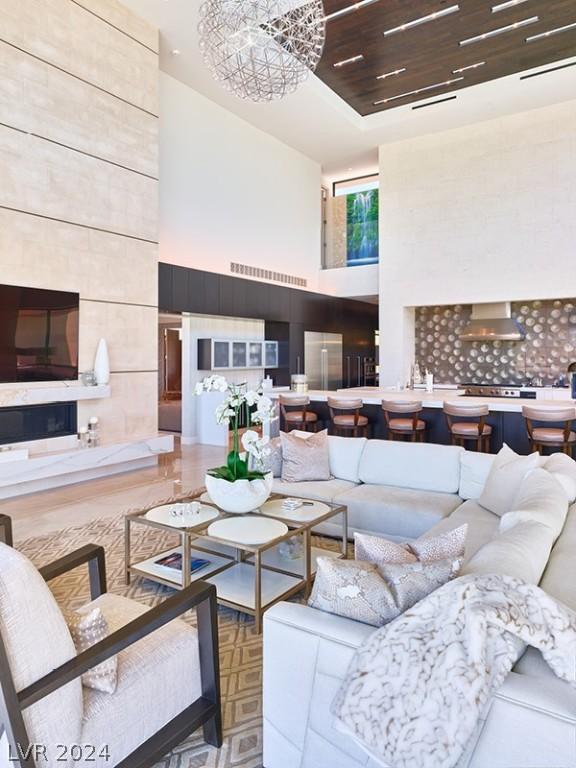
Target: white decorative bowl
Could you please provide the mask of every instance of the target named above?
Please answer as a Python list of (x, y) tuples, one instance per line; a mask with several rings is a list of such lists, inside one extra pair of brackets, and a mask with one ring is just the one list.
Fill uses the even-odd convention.
[(206, 474), (205, 483), (211, 501), (223, 511), (236, 514), (245, 514), (253, 511), (260, 507), (270, 496), (273, 483), (273, 475), (270, 471), (263, 479), (249, 480), (243, 479), (231, 482)]

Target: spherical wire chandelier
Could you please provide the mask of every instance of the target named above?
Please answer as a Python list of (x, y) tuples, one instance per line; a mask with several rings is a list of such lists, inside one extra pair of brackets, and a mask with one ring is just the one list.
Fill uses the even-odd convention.
[(296, 89), (316, 67), (323, 52), (326, 24), (322, 0), (207, 0), (201, 5), (199, 26), (200, 46), (204, 60), (215, 78), (238, 97), (256, 102), (267, 102), (282, 98)]

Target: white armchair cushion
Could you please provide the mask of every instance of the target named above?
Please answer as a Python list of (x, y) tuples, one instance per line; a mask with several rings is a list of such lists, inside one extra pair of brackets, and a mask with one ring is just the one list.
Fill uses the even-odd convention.
[[(91, 765), (95, 768), (108, 768), (116, 764), (154, 734), (201, 695), (201, 687), (197, 633), (195, 629), (179, 618), (148, 635), (118, 654), (118, 678), (116, 691), (111, 695), (90, 689), (84, 690), (84, 715), (81, 742), (96, 745), (109, 745), (110, 761), (103, 754)], [(89, 605), (99, 607), (107, 620), (111, 633), (146, 612), (148, 607), (118, 595), (104, 594)]]
[[(0, 544), (0, 630), (6, 649), (9, 665), (16, 689), (20, 691), (76, 656), (75, 646), (63, 616), (49, 588), (36, 568), (24, 555), (4, 544)], [(48, 746), (49, 765), (56, 764), (57, 744), (78, 744), (81, 732), (82, 704), (82, 690), (80, 678), (62, 687), (24, 711), (24, 719), (30, 742)]]
[(431, 444), (406, 443), (382, 440), (369, 440), (365, 447), (360, 461), (359, 478), (364, 483), (376, 485), (387, 485), (410, 489), (456, 494), (460, 484), (460, 456), (464, 448)]
[(563, 488), (568, 498), (569, 503), (576, 501), (576, 462), (566, 454), (560, 453), (555, 453), (548, 458), (544, 464), (544, 468), (553, 475)]

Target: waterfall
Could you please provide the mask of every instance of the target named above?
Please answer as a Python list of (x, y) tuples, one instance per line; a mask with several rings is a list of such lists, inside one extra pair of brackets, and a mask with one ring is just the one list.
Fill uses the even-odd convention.
[(347, 261), (349, 265), (376, 263), (378, 259), (378, 231), (377, 210), (378, 194), (377, 190), (369, 190), (364, 192), (359, 192), (348, 196), (347, 224), (348, 248)]

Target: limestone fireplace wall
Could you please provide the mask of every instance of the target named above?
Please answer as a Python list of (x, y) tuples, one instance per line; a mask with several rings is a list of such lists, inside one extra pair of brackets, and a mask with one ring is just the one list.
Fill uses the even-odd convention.
[(157, 431), (158, 49), (158, 32), (115, 0), (0, 0), (0, 283), (80, 292), (80, 370), (91, 369), (98, 339), (107, 338), (111, 361), (111, 398), (78, 403), (80, 425), (92, 415), (100, 416), (104, 441), (135, 439), (153, 434)]

